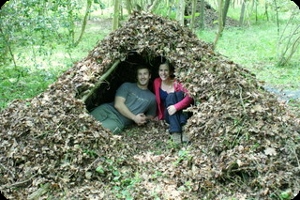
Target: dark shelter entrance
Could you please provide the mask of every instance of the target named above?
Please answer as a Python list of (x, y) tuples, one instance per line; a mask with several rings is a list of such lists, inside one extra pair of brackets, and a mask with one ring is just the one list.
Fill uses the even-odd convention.
[(88, 97), (85, 101), (86, 106), (88, 111), (92, 110), (96, 107), (103, 103), (112, 102), (114, 99), (115, 93), (117, 89), (122, 83), (127, 82), (136, 82), (136, 67), (139, 65), (144, 65), (148, 67), (151, 71), (151, 79), (149, 84), (149, 88), (152, 92), (152, 85), (153, 81), (158, 75), (158, 68), (159, 64), (165, 61), (165, 58), (160, 56), (153, 58), (148, 58), (147, 55), (142, 55), (135, 52), (130, 52), (124, 61), (120, 61), (108, 75), (105, 79), (99, 82), (100, 84), (95, 89)]

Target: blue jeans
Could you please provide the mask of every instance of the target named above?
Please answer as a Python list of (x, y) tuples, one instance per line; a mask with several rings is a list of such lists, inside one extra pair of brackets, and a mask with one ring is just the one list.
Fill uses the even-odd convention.
[[(171, 133), (178, 132), (176, 133), (181, 133), (182, 131), (182, 126), (187, 123), (188, 115), (182, 112), (182, 110), (177, 111), (175, 114), (171, 115), (170, 116), (167, 110), (168, 109), (165, 109), (164, 116), (164, 117), (166, 121), (169, 125), (169, 132)], [(165, 101), (165, 108), (169, 107), (167, 106), (173, 105), (180, 101), (184, 98), (184, 94), (182, 91), (178, 91), (180, 92), (169, 93)]]

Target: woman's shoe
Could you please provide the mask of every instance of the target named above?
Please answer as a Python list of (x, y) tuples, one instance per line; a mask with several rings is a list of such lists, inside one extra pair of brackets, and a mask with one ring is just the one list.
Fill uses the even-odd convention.
[(175, 132), (173, 133), (171, 133), (171, 137), (174, 143), (179, 144), (181, 143), (181, 135), (183, 134)]
[(188, 135), (188, 133), (187, 135), (184, 131), (182, 134), (182, 143), (189, 143), (190, 141), (190, 137)]

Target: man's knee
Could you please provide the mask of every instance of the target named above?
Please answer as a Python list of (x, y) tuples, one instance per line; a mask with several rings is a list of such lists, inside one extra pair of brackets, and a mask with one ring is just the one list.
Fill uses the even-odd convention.
[(114, 119), (108, 119), (103, 121), (101, 122), (103, 123), (101, 123), (103, 127), (109, 129), (112, 133), (117, 134), (121, 132), (123, 130), (124, 126), (120, 123)]
[(96, 107), (96, 108), (89, 113), (96, 119), (101, 122), (102, 121), (106, 119), (107, 117), (107, 112), (105, 112), (105, 107), (101, 105), (101, 106)]

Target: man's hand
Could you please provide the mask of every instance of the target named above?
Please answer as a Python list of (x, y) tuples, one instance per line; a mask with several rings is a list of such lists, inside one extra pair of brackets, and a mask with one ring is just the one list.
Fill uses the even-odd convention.
[(147, 118), (145, 114), (141, 113), (136, 115), (135, 115), (133, 119), (133, 120), (136, 124), (140, 126), (141, 125), (145, 124), (147, 122)]
[(177, 110), (174, 105), (172, 105), (168, 107), (167, 108), (169, 115), (172, 115), (176, 113), (177, 111)]

